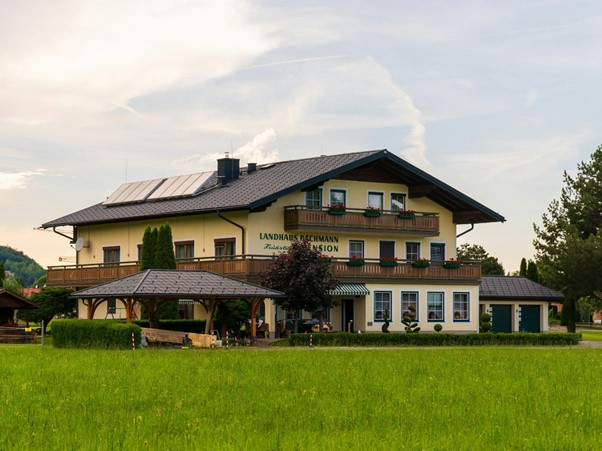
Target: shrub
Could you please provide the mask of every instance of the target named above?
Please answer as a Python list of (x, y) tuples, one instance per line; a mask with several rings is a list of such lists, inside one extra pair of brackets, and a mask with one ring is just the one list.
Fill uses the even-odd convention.
[[(419, 334), (411, 333), (379, 334), (369, 333), (357, 334), (342, 332), (338, 333), (320, 333), (312, 334), (314, 346), (450, 346), (489, 346), (493, 345), (506, 346), (542, 346), (577, 345), (581, 339), (581, 334), (561, 333), (519, 333), (459, 334)], [(293, 334), (289, 339), (289, 346), (309, 346), (310, 334)]]
[(434, 328), (435, 332), (440, 333), (443, 328), (444, 327), (440, 324), (438, 323), (434, 325)]
[(137, 347), (140, 343), (141, 329), (139, 326), (132, 324), (126, 324), (111, 320), (90, 320), (64, 319), (64, 320), (53, 320), (53, 346), (57, 348), (89, 348), (112, 349), (131, 349), (132, 345), (132, 332)]
[(489, 313), (485, 312), (480, 315), (480, 332), (489, 332), (491, 329), (491, 316)]

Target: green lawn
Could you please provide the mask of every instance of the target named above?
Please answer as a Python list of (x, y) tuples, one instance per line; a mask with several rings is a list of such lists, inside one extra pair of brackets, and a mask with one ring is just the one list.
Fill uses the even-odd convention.
[(582, 339), (586, 341), (602, 341), (602, 330), (583, 329), (579, 329), (578, 332), (582, 334)]
[(67, 350), (36, 346), (0, 346), (0, 425), (0, 449), (248, 449), (267, 450), (322, 449), (598, 449), (602, 417), (602, 404), (596, 399), (597, 387), (602, 377), (602, 350), (577, 348), (532, 348), (344, 349), (315, 349), (149, 350), (127, 351)]

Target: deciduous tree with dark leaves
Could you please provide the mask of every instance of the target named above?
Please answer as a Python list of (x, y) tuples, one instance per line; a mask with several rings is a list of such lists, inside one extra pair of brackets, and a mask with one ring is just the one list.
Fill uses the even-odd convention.
[(286, 297), (274, 300), (277, 305), (296, 315), (298, 311), (304, 310), (320, 314), (320, 327), (323, 320), (323, 313), (334, 305), (333, 299), (329, 292), (338, 286), (339, 282), (334, 276), (331, 264), (325, 260), (319, 251), (311, 246), (311, 242), (295, 240), (291, 244), (287, 252), (276, 255), (268, 270), (261, 275), (261, 283), (265, 286), (285, 293)]

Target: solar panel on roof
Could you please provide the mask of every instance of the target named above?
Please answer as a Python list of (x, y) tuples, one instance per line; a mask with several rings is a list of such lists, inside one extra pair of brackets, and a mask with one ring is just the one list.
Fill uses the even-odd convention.
[(127, 203), (141, 201), (147, 198), (149, 194), (153, 192), (163, 181), (165, 179), (154, 179), (145, 181), (124, 183), (103, 202), (104, 205)]
[(209, 178), (213, 172), (205, 172), (203, 173), (199, 173), (187, 175), (171, 177), (166, 179), (164, 183), (147, 198), (149, 199), (161, 199), (173, 197), (189, 196), (194, 194)]

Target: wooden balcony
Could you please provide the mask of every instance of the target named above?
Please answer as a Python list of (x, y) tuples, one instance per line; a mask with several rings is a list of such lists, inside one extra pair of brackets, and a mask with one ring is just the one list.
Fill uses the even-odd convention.
[(292, 231), (315, 230), (325, 232), (343, 231), (380, 234), (396, 234), (410, 236), (438, 236), (440, 232), (439, 223), (439, 217), (437, 213), (415, 212), (413, 218), (401, 218), (398, 212), (383, 210), (369, 211), (362, 209), (345, 208), (343, 213), (339, 211), (332, 211), (328, 208), (316, 209), (309, 209), (304, 206), (285, 206), (284, 219), (284, 230)]
[[(381, 266), (378, 259), (366, 259), (365, 264), (361, 266), (349, 266), (346, 258), (333, 258), (330, 263), (333, 267), (336, 277), (342, 282), (367, 283), (377, 281), (400, 282), (441, 283), (477, 283), (481, 277), (481, 266), (477, 263), (466, 263), (455, 269), (448, 269), (439, 264), (433, 264), (426, 268), (416, 268), (412, 266), (411, 262), (399, 261), (397, 266), (389, 267)], [(101, 264), (61, 266), (50, 266), (47, 271), (47, 287), (65, 287), (82, 288), (95, 285), (133, 274), (139, 271), (138, 262), (125, 262), (109, 266)], [(269, 267), (272, 256), (247, 255), (245, 256), (234, 256), (230, 259), (201, 258), (178, 262), (177, 268), (183, 270), (206, 270), (247, 281), (258, 283), (260, 274)]]

